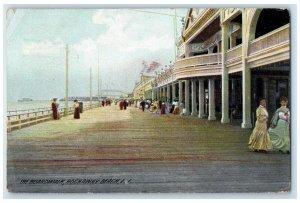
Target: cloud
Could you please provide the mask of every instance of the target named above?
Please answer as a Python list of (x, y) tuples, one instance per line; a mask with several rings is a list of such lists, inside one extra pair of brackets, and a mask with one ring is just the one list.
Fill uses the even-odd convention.
[(50, 40), (45, 40), (37, 42), (28, 42), (24, 44), (22, 50), (22, 54), (28, 56), (32, 55), (37, 56), (51, 56), (58, 55), (65, 46), (66, 46), (64, 42), (60, 39), (57, 39), (52, 41)]
[(153, 36), (143, 41), (144, 42), (140, 44), (141, 48), (149, 49), (151, 51), (156, 51), (160, 49), (169, 49), (173, 48), (174, 40), (167, 35), (163, 35), (159, 36)]
[(103, 9), (97, 11), (92, 18), (93, 23), (106, 26), (106, 32), (98, 36), (97, 43), (103, 46), (109, 47), (121, 51), (126, 51), (131, 52), (141, 50), (148, 50), (152, 52), (162, 49), (172, 49), (174, 45), (174, 41), (173, 37), (167, 34), (163, 34), (154, 28), (151, 32), (147, 32), (152, 25), (146, 22), (142, 24), (138, 24), (132, 22), (138, 20), (136, 16), (128, 14), (128, 11), (120, 9), (112, 10)]
[(93, 15), (92, 20), (94, 24), (97, 24), (109, 26), (118, 23), (118, 25), (123, 26), (127, 25), (131, 18), (128, 14), (128, 11), (124, 9), (100, 9)]
[(84, 39), (78, 43), (70, 47), (71, 49), (70, 51), (72, 55), (79, 59), (79, 62), (84, 66), (95, 66), (97, 63), (97, 56), (98, 52), (97, 47), (97, 43), (95, 40), (88, 38), (86, 39)]

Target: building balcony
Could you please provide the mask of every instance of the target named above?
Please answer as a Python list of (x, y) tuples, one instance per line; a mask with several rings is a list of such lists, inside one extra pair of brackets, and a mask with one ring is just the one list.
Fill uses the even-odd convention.
[[(248, 52), (248, 56), (245, 58), (249, 68), (254, 68), (260, 66), (290, 59), (290, 26), (291, 25), (287, 24), (260, 37), (254, 40), (249, 43)], [(210, 54), (195, 56), (178, 60), (175, 64), (175, 78), (178, 79), (188, 78), (189, 77), (221, 75), (221, 68), (222, 58), (221, 53), (213, 53), (215, 54)], [(226, 59), (226, 66), (230, 74), (231, 73), (238, 72), (242, 70), (242, 44), (241, 44), (231, 49), (226, 51), (225, 55)]]
[(249, 52), (248, 57), (249, 67), (252, 68), (264, 65), (281, 61), (288, 60), (290, 59), (290, 24), (287, 24), (254, 40), (250, 42), (249, 48)]
[(242, 44), (236, 46), (231, 49), (227, 50), (225, 54), (226, 60), (226, 66), (228, 69), (229, 73), (231, 73), (238, 72), (242, 70), (242, 63), (241, 65), (242, 59)]
[(242, 44), (239, 45), (231, 49), (226, 51), (226, 65), (231, 64), (235, 62), (239, 62), (241, 60), (242, 54)]
[(220, 75), (221, 73), (221, 54), (219, 53), (213, 53), (215, 54), (210, 54), (195, 56), (178, 60), (175, 64), (175, 75), (176, 79), (199, 76), (214, 75)]

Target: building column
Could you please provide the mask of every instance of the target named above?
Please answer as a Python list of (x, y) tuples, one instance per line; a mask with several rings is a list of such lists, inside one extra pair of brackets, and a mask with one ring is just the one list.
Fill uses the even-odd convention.
[(183, 102), (182, 93), (182, 81), (179, 81), (179, 102), (178, 100), (179, 105)]
[(161, 100), (161, 93), (162, 95), (161, 91), (162, 93), (162, 88), (160, 86), (158, 89), (158, 100)]
[(152, 87), (152, 94), (151, 96), (152, 102), (155, 98), (155, 89), (156, 88)]
[[(250, 68), (247, 67), (246, 56), (247, 58), (247, 45), (248, 41), (243, 40), (242, 45), (242, 82), (243, 102), (243, 120), (241, 126), (243, 128), (252, 128), (251, 117), (251, 72)], [(242, 14), (242, 39), (246, 39), (246, 34), (247, 20), (246, 13), (245, 9), (243, 9)]]
[(167, 101), (165, 102), (170, 102), (171, 98), (170, 97), (170, 85), (167, 85)]
[(188, 43), (186, 43), (184, 44), (185, 50), (184, 48), (185, 52), (185, 56), (187, 59), (190, 55), (190, 48)]
[(176, 88), (175, 90), (176, 86), (176, 85), (173, 81), (172, 86), (172, 101), (171, 101), (172, 103), (175, 99), (176, 95), (175, 96), (176, 92)]
[(216, 120), (215, 113), (215, 83), (214, 78), (210, 78), (209, 81), (209, 111), (208, 120)]
[(204, 112), (205, 98), (204, 85), (204, 81), (203, 79), (199, 79), (199, 113), (198, 117), (202, 119), (202, 117), (203, 119), (205, 114)]
[(228, 69), (226, 66), (226, 52), (228, 48), (228, 25), (227, 23), (222, 25), (222, 51), (221, 49), (222, 57), (222, 114), (221, 123), (228, 123), (230, 122), (229, 115), (229, 87), (228, 83), (229, 83)]
[(191, 83), (192, 87), (191, 85), (192, 91), (192, 110), (191, 115), (193, 116), (197, 116), (197, 112), (196, 99), (196, 80), (192, 80)]
[(159, 98), (159, 89), (160, 88), (156, 87), (156, 102)]
[(190, 91), (189, 84), (189, 80), (185, 80), (185, 103), (186, 115), (190, 115), (189, 105), (190, 105), (189, 99), (190, 97)]

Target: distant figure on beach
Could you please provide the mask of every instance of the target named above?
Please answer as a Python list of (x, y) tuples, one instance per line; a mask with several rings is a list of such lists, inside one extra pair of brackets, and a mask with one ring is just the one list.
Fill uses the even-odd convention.
[(58, 120), (60, 117), (58, 110), (59, 104), (58, 105), (57, 100), (58, 99), (54, 98), (51, 105), (52, 110), (53, 114), (53, 118), (54, 120)]
[(80, 112), (78, 100), (74, 100), (74, 119), (80, 119)]

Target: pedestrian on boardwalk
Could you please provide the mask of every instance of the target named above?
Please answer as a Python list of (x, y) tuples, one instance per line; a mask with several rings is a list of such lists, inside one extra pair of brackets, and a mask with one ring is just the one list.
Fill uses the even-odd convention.
[(74, 103), (73, 107), (74, 105), (74, 119), (80, 119), (80, 112), (78, 100), (77, 101), (75, 98)]
[(173, 102), (174, 108), (172, 112), (174, 115), (178, 115), (180, 112), (179, 108), (178, 101), (175, 101)]
[(161, 109), (162, 101), (160, 100), (158, 101), (159, 105), (159, 109)]
[(123, 107), (125, 111), (127, 108), (127, 101), (125, 99), (123, 102)]
[(120, 110), (123, 110), (123, 104), (124, 106), (123, 100), (120, 100), (119, 104)]
[(166, 106), (164, 102), (162, 102), (161, 107), (161, 115), (166, 113)]
[(257, 152), (261, 151), (262, 152), (266, 152), (272, 149), (272, 145), (267, 129), (268, 111), (267, 113), (266, 106), (266, 100), (264, 99), (260, 99), (260, 104), (256, 111), (256, 115), (257, 119), (255, 125), (255, 127), (250, 137), (248, 145), (249, 145), (249, 149), (254, 151)]
[(277, 150), (286, 153), (290, 153), (290, 134), (289, 130), (290, 116), (290, 112), (288, 108), (287, 107), (288, 103), (288, 99), (285, 97), (281, 97), (280, 100), (281, 107), (277, 109), (271, 121), (271, 125), (269, 129), (269, 133), (270, 137), (273, 147), (274, 150)]
[(143, 112), (144, 112), (145, 108), (145, 104), (146, 105), (144, 100), (142, 100), (140, 104)]
[(103, 99), (102, 101), (102, 107), (106, 106), (105, 105), (105, 101)]
[(152, 102), (150, 105), (149, 111), (152, 113), (154, 112), (154, 104)]
[(158, 106), (157, 101), (153, 101), (152, 105), (151, 103), (152, 107), (152, 113), (157, 113), (157, 104)]
[(57, 102), (57, 98), (54, 98), (52, 102), (51, 107), (53, 115), (53, 119), (56, 120), (58, 120), (60, 117), (58, 110), (59, 104)]

